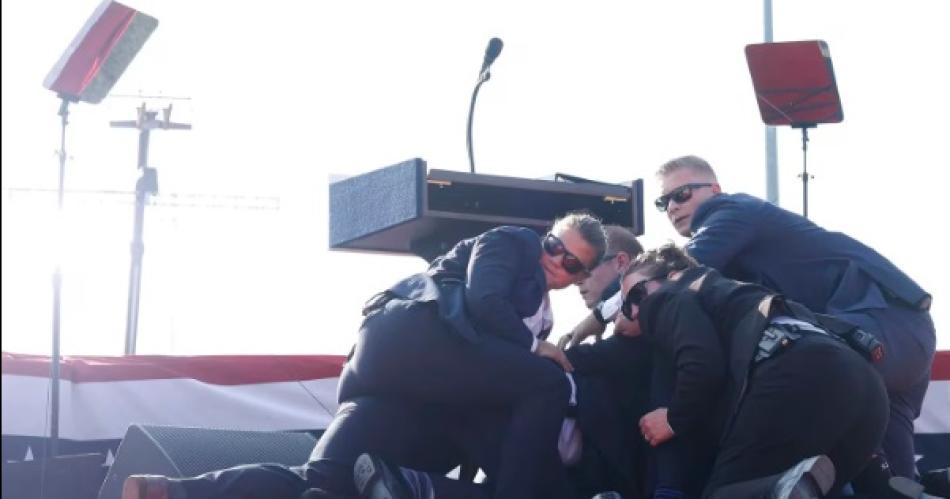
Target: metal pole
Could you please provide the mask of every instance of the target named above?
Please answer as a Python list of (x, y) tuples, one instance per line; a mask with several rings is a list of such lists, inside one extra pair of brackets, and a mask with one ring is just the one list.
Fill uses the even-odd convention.
[(60, 370), (61, 358), (60, 349), (61, 327), (61, 298), (62, 278), (60, 249), (63, 245), (62, 236), (64, 223), (63, 218), (65, 170), (66, 158), (66, 127), (68, 123), (68, 99), (61, 97), (62, 102), (58, 113), (61, 118), (61, 142), (59, 152), (59, 179), (57, 195), (57, 211), (58, 221), (56, 229), (58, 238), (56, 252), (56, 259), (53, 276), (52, 351), (50, 373), (51, 393), (50, 434), (49, 451), (46, 457), (51, 458), (58, 455), (60, 401)]
[[(778, 164), (777, 157), (777, 140), (775, 127), (766, 125), (765, 130), (766, 158), (766, 200), (778, 206), (779, 200)], [(773, 42), (772, 0), (764, 0), (764, 40), (767, 44)]]
[(808, 183), (811, 177), (808, 173), (807, 168), (807, 151), (808, 135), (807, 131), (809, 127), (807, 126), (801, 127), (802, 133), (803, 168), (801, 176), (803, 184), (803, 216), (808, 219)]
[[(131, 257), (128, 296), (125, 351), (125, 355), (134, 355), (136, 347), (142, 272), (142, 261), (144, 253), (144, 244), (143, 237), (145, 208), (149, 194), (157, 192), (157, 184), (155, 170), (148, 167), (147, 163), (150, 132), (150, 128), (141, 128), (139, 137), (138, 166), (142, 173), (136, 184), (136, 191), (133, 227), (133, 239), (131, 243)], [(146, 112), (146, 120), (153, 120), (156, 113)]]
[(490, 73), (486, 70), (483, 75), (479, 77), (479, 80), (474, 88), (471, 100), (467, 123), (467, 136), (466, 134), (467, 149), (471, 173), (475, 173), (475, 166), (473, 153), (472, 134), (474, 109), (479, 90), (483, 83), (490, 79)]
[(136, 350), (142, 275), (142, 261), (144, 253), (144, 243), (143, 239), (145, 210), (149, 195), (155, 195), (158, 191), (156, 170), (148, 166), (148, 162), (150, 131), (157, 128), (167, 130), (183, 130), (192, 129), (190, 124), (176, 123), (170, 122), (171, 104), (163, 110), (163, 120), (158, 120), (156, 111), (148, 111), (144, 102), (138, 110), (138, 119), (133, 121), (111, 121), (110, 126), (118, 128), (134, 128), (139, 130), (138, 159), (137, 166), (142, 173), (136, 183), (136, 192), (130, 267), (128, 294), (125, 350), (125, 355), (134, 355)]

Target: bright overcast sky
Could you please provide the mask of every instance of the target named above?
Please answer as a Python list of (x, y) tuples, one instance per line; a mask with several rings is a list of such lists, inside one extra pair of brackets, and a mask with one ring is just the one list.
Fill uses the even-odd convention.
[[(659, 194), (651, 173), (664, 161), (687, 153), (710, 160), (726, 190), (765, 196), (764, 136), (743, 51), (745, 44), (762, 42), (762, 2), (359, 1), (198, 2), (181, 0), (127, 2), (160, 20), (158, 27), (111, 93), (185, 97), (190, 100), (147, 100), (152, 109), (174, 104), (172, 119), (193, 124), (193, 131), (154, 131), (149, 162), (158, 172), (160, 195), (146, 213), (139, 353), (184, 354), (237, 353), (345, 353), (355, 336), (362, 301), (403, 276), (425, 267), (419, 258), (329, 252), (327, 246), (329, 175), (355, 175), (417, 156), (432, 168), (466, 170), (465, 121), (470, 96), (488, 39), (498, 35), (506, 45), (479, 97), (475, 120), (475, 153), (478, 172), (535, 178), (562, 172), (615, 183), (644, 177), (648, 201)], [(51, 274), (57, 257), (64, 263), (62, 350), (68, 354), (119, 354), (123, 350), (137, 144), (135, 131), (109, 128), (109, 120), (133, 119), (141, 98), (109, 97), (101, 105), (74, 105), (67, 133), (66, 226), (60, 239), (54, 223), (59, 137), (58, 99), (41, 82), (99, 2), (37, 0), (2, 3), (2, 349), (11, 352), (48, 353), (51, 329)], [(810, 217), (827, 228), (845, 232), (877, 248), (933, 294), (940, 348), (950, 348), (950, 275), (942, 246), (947, 225), (948, 116), (948, 3), (940, 1), (775, 1), (775, 41), (822, 39), (828, 43), (843, 104), (845, 121), (810, 131)], [(801, 152), (798, 131), (779, 129), (780, 205), (796, 212), (801, 210)], [(585, 312), (575, 289), (555, 293), (556, 335), (568, 330)], [(679, 238), (648, 202), (644, 242), (647, 247)]]

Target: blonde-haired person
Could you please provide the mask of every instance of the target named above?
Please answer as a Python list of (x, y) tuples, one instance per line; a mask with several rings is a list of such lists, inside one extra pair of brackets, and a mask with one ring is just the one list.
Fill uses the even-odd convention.
[(819, 313), (829, 314), (852, 324), (873, 335), (884, 348), (884, 357), (874, 365), (888, 389), (890, 404), (888, 429), (882, 446), (884, 456), (879, 456), (861, 482), (884, 481), (891, 474), (912, 478), (917, 475), (913, 436), (913, 421), (919, 414), (929, 381), (936, 340), (934, 327), (929, 311), (932, 297), (889, 260), (868, 246), (842, 233), (827, 231), (806, 218), (747, 194), (724, 192), (712, 167), (698, 156), (683, 156), (666, 162), (657, 172), (662, 194), (655, 203), (681, 235), (690, 238), (685, 247), (688, 253), (700, 263), (719, 270), (727, 277), (756, 283), (777, 291)]

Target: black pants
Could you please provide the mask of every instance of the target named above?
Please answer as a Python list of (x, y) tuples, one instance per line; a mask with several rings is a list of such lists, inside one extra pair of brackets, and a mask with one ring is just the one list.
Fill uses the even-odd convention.
[[(557, 440), (571, 390), (564, 373), (557, 365), (521, 347), (485, 334), (479, 343), (468, 342), (453, 332), (438, 318), (435, 305), (393, 300), (364, 320), (353, 356), (344, 368), (339, 387), (340, 410), (314, 450), (309, 464), (296, 469), (275, 465), (243, 466), (181, 481), (189, 499), (258, 498), (294, 499), (307, 488), (320, 488), (347, 498), (355, 494), (352, 477), (354, 461), (362, 451), (378, 454), (392, 464), (433, 473), (435, 478), (459, 464), (462, 456), (472, 459), (489, 474), (494, 490), (492, 497), (505, 499), (560, 498), (568, 492), (557, 449)], [(434, 484), (440, 499), (471, 498), (473, 487), (456, 488), (449, 480)], [(499, 414), (507, 418), (499, 424)]]
[(477, 344), (463, 339), (439, 319), (435, 304), (392, 300), (382, 309), (369, 315), (363, 323), (352, 359), (346, 365), (340, 381), (340, 399), (344, 401), (356, 397), (385, 397), (411, 404), (447, 406), (458, 412), (508, 411), (510, 417), (500, 439), (500, 449), (494, 476), (490, 476), (495, 486), (494, 497), (502, 499), (557, 498), (565, 489), (558, 483), (563, 477), (557, 446), (557, 438), (567, 409), (570, 386), (563, 371), (554, 363), (533, 354), (525, 348), (484, 333)]
[(780, 473), (805, 458), (820, 454), (829, 455), (836, 468), (835, 491), (855, 477), (864, 466), (882, 440), (888, 413), (888, 401), (882, 381), (869, 363), (845, 345), (820, 334), (807, 334), (779, 354), (756, 365), (753, 369), (746, 392), (730, 431), (723, 442), (704, 496), (715, 496), (716, 490), (724, 486)]
[(477, 447), (474, 443), (489, 441), (481, 439), (465, 425), (464, 418), (454, 419), (439, 408), (411, 406), (404, 403), (366, 397), (342, 403), (333, 421), (318, 441), (307, 465), (292, 467), (275, 464), (254, 464), (216, 471), (196, 477), (179, 480), (186, 497), (173, 499), (297, 499), (307, 489), (317, 487), (343, 499), (357, 496), (353, 480), (353, 464), (362, 452), (368, 452), (409, 467), (432, 471), (433, 484), (441, 497), (459, 496), (459, 486), (443, 476), (468, 456), (481, 456), (480, 451), (491, 447)]
[(929, 313), (912, 309), (896, 303), (886, 309), (875, 309), (833, 314), (857, 325), (874, 336), (885, 345), (885, 357), (883, 362), (875, 365), (883, 378), (890, 400), (889, 420), (882, 447), (893, 474), (914, 479), (917, 473), (915, 461), (913, 421), (920, 415), (922, 403), (930, 381), (931, 368), (936, 343), (934, 326)]

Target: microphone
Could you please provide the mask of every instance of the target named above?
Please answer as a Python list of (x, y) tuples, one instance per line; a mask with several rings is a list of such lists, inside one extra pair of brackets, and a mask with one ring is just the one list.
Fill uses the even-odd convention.
[(489, 69), (500, 53), (503, 47), (503, 41), (499, 38), (495, 37), (490, 40), (486, 50), (484, 60), (480, 71), (478, 80), (473, 92), (470, 105), (467, 124), (467, 134), (466, 138), (470, 168), (471, 173), (475, 173), (474, 159), (472, 141), (472, 131), (473, 117), (475, 104), (479, 90), (482, 84), (490, 79)]
[(490, 40), (486, 50), (484, 60), (479, 74), (480, 78), (484, 78), (487, 80), (490, 76), (488, 70), (500, 53), (503, 47), (503, 41), (499, 38), (495, 37)]

